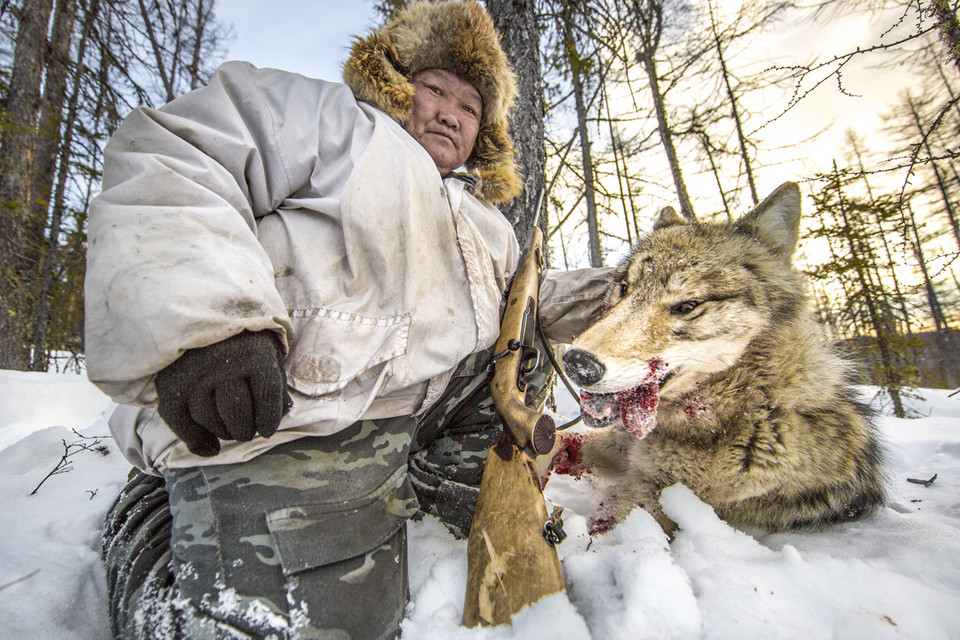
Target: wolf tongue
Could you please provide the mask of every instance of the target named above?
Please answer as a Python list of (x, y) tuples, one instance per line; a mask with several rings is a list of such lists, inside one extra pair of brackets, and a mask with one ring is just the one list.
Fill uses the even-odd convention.
[(662, 358), (653, 358), (647, 362), (649, 371), (639, 386), (617, 392), (609, 393), (590, 393), (581, 389), (581, 414), (586, 425), (592, 427), (603, 427), (614, 421), (618, 412), (625, 429), (640, 438), (644, 437), (657, 426), (656, 418), (659, 401), (660, 382), (667, 377), (669, 367)]
[(640, 385), (634, 388), (619, 392), (616, 395), (622, 421), (625, 429), (640, 438), (645, 437), (656, 425), (657, 410), (659, 402), (659, 383), (655, 378), (653, 381)]

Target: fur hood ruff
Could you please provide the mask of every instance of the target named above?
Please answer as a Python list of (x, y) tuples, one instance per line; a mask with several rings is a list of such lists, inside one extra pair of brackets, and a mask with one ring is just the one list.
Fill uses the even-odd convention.
[(470, 189), (479, 198), (492, 204), (505, 203), (518, 195), (522, 187), (512, 142), (509, 136), (509, 113), (516, 96), (516, 77), (500, 45), (500, 39), (487, 12), (474, 0), (449, 0), (440, 2), (417, 2), (402, 10), (385, 26), (356, 39), (343, 70), (343, 79), (358, 99), (373, 104), (401, 123), (411, 114), (414, 89), (411, 78), (423, 69), (438, 68), (451, 72), (470, 82), (480, 93), (484, 103), (480, 127), (473, 152), (466, 163), (470, 176), (477, 182)]

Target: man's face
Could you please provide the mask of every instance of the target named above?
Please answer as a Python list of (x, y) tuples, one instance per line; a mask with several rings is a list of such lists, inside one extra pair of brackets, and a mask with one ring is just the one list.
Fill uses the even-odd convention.
[(412, 113), (404, 125), (405, 130), (421, 144), (434, 161), (441, 175), (445, 176), (465, 162), (471, 154), (478, 134), (483, 107), (482, 98), (475, 87), (455, 74), (439, 69), (427, 69), (416, 74), (412, 80), (415, 87)]

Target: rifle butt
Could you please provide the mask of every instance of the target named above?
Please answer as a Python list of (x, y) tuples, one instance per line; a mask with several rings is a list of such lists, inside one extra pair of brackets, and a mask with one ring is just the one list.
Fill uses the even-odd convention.
[(507, 624), (516, 612), (548, 595), (564, 591), (564, 586), (557, 552), (544, 538), (543, 527), (548, 518), (536, 469), (532, 458), (516, 446), (506, 436), (488, 452), (478, 502), (468, 541), (468, 577), (462, 624), (467, 627)]

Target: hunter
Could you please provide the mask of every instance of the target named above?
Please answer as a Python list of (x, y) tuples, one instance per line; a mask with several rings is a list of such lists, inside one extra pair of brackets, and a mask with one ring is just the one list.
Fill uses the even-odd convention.
[[(457, 535), (468, 531), (485, 455), (503, 429), (490, 403), (488, 366), (499, 329), (501, 302), (520, 253), (513, 227), (494, 206), (510, 201), (522, 188), (507, 127), (516, 81), (489, 16), (475, 0), (414, 3), (383, 27), (355, 41), (339, 84), (233, 61), (220, 67), (209, 84), (157, 109), (139, 108), (127, 117), (105, 149), (102, 193), (91, 206), (86, 291), (86, 352), (89, 378), (119, 403), (109, 422), (118, 446), (137, 469), (106, 517), (103, 541), (113, 633), (120, 638), (396, 638), (407, 599), (406, 520), (420, 511), (436, 515)], [(546, 273), (540, 311), (546, 335), (567, 342), (594, 320), (608, 278), (605, 270)]]

